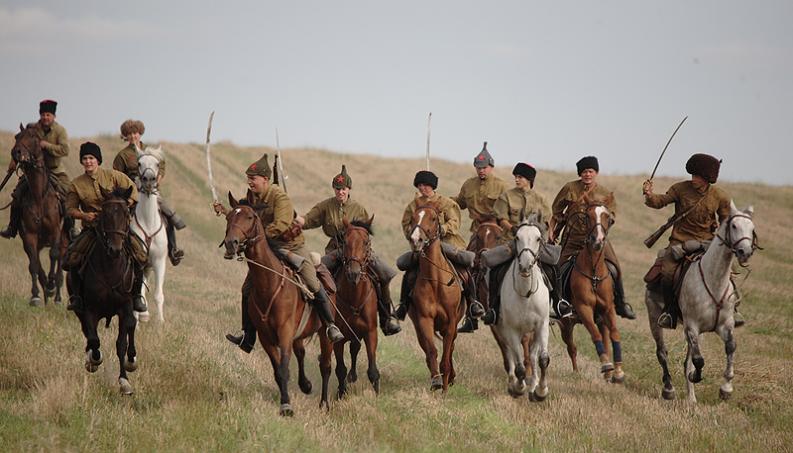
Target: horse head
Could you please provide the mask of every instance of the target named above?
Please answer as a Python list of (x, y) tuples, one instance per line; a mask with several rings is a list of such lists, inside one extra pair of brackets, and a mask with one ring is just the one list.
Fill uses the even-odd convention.
[(12, 149), (12, 158), (18, 163), (24, 165), (32, 165), (38, 167), (43, 167), (43, 154), (40, 143), (43, 138), (43, 132), (39, 126), (35, 123), (28, 124), (25, 128), (20, 122), (20, 132), (15, 135), (15, 143)]
[(723, 235), (718, 236), (726, 246), (729, 247), (737, 259), (740, 265), (745, 266), (753, 254), (755, 250), (759, 248), (755, 227), (753, 220), (753, 207), (751, 206), (741, 212), (731, 200), (730, 211), (730, 215), (725, 222)]
[(361, 276), (365, 271), (366, 267), (371, 256), (371, 242), (370, 237), (373, 233), (371, 227), (375, 216), (373, 216), (366, 221), (357, 220), (350, 223), (346, 218), (343, 219), (344, 229), (344, 237), (342, 251), (342, 261), (346, 275), (349, 281), (357, 285)]
[(138, 170), (140, 181), (140, 188), (142, 192), (149, 194), (156, 192), (158, 185), (157, 181), (160, 168), (160, 163), (163, 159), (163, 152), (161, 147), (154, 148), (148, 147), (144, 150), (140, 150), (136, 145), (136, 151), (138, 158)]
[(475, 234), (477, 239), (478, 249), (489, 249), (497, 245), (499, 239), (503, 233), (503, 229), (497, 224), (496, 219), (490, 216), (485, 216), (479, 219), (479, 225)]
[(98, 218), (98, 233), (105, 247), (106, 253), (111, 257), (116, 258), (120, 256), (129, 233), (129, 229), (131, 216), (129, 208), (129, 200), (134, 189), (130, 187), (126, 189), (118, 188), (111, 192), (105, 192), (101, 211)]
[(227, 225), (224, 240), (221, 246), (225, 245), (226, 249), (224, 256), (225, 259), (231, 259), (235, 256), (241, 256), (245, 251), (247, 245), (256, 241), (262, 237), (263, 233), (260, 219), (253, 208), (253, 197), (252, 193), (249, 189), (246, 198), (239, 203), (229, 190), (228, 196), (231, 208), (226, 217)]
[(417, 206), (412, 217), (410, 239), (413, 251), (419, 251), (425, 248), (440, 237), (440, 215), (437, 204), (431, 202), (426, 204)]
[(593, 250), (598, 251), (602, 249), (605, 243), (608, 233), (609, 228), (613, 225), (614, 219), (608, 207), (607, 206), (613, 203), (614, 199), (613, 193), (610, 193), (604, 200), (591, 199), (587, 196), (583, 197), (582, 201), (586, 206), (587, 242), (591, 245)]
[(543, 221), (540, 213), (532, 213), (526, 218), (522, 219), (520, 223), (514, 228), (516, 258), (520, 274), (525, 277), (529, 276), (532, 268), (537, 262), (543, 234)]

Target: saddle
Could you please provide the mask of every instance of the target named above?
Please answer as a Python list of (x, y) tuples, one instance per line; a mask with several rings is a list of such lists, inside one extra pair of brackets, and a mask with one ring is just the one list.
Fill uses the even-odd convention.
[[(299, 273), (299, 270), (306, 258), (288, 250), (282, 248), (276, 250), (276, 255), (284, 266), (291, 278), (294, 278), (302, 284), (305, 284)], [(310, 264), (314, 265), (318, 279), (330, 296), (336, 293), (337, 289), (333, 276), (325, 264), (314, 261)]]

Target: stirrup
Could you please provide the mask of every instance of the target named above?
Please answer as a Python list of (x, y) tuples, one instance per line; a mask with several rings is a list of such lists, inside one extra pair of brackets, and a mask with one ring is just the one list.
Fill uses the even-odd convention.
[(144, 302), (142, 296), (138, 296), (134, 298), (133, 303), (133, 310), (137, 312), (144, 312), (148, 311), (147, 305)]
[(616, 314), (626, 319), (632, 320), (636, 319), (636, 315), (632, 308), (632, 307), (629, 303), (625, 302), (620, 309), (615, 308)]
[(573, 308), (571, 304), (565, 299), (561, 298), (557, 303), (554, 310), (558, 318), (556, 319), (562, 319), (570, 317), (573, 315)]
[(226, 339), (232, 343), (236, 345), (242, 350), (247, 353), (249, 353), (252, 351), (253, 345), (248, 343), (244, 341), (246, 337), (244, 329), (240, 335), (225, 334)]
[(333, 323), (329, 323), (326, 330), (327, 335), (329, 340), (333, 343), (346, 339), (337, 326)]
[(669, 313), (663, 312), (659, 317), (657, 323), (659, 327), (666, 329), (674, 329), (675, 327), (672, 317)]
[(463, 323), (457, 330), (458, 333), (471, 333), (478, 330), (478, 321), (474, 318), (466, 317)]
[(408, 311), (408, 307), (407, 303), (401, 302), (398, 306), (394, 313), (397, 319), (401, 320), (399, 321), (404, 321)]
[(477, 300), (474, 300), (469, 308), (469, 310), (471, 317), (475, 318), (479, 318), (485, 314), (484, 306)]
[(491, 308), (482, 316), (481, 320), (487, 325), (492, 325), (496, 324), (498, 320), (498, 316), (493, 308)]
[(382, 331), (385, 336), (393, 335), (402, 331), (401, 327), (398, 323), (394, 316), (389, 316), (384, 323), (380, 326)]

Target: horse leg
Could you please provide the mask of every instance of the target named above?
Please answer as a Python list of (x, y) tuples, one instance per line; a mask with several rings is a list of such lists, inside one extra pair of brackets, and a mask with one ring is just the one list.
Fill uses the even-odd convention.
[(414, 322), (416, 333), (420, 346), (425, 354), (425, 361), (431, 375), (431, 381), (430, 390), (436, 390), (443, 387), (441, 376), (438, 368), (437, 357), (437, 349), (434, 343), (433, 337), (434, 333), (433, 319), (428, 317), (420, 317), (417, 315)]
[(612, 356), (615, 368), (611, 378), (611, 383), (624, 383), (625, 375), (622, 365), (621, 336), (617, 326), (616, 317), (616, 313), (613, 305), (608, 311), (605, 322), (607, 325), (608, 335), (609, 335), (612, 348)]
[[(61, 304), (62, 300), (61, 289), (63, 285), (63, 271), (62, 264), (65, 251), (61, 244), (62, 238), (57, 244), (51, 247), (50, 254), (51, 263), (54, 263), (55, 268), (52, 277), (51, 281), (54, 287), (54, 300), (55, 304)], [(53, 253), (52, 249), (56, 249), (56, 253)]]
[[(604, 348), (605, 354), (607, 357), (611, 357), (610, 338), (610, 332), (608, 328), (607, 323), (603, 320), (601, 320), (600, 323), (596, 323), (600, 332)], [(613, 375), (615, 366), (613, 366), (612, 370), (604, 372), (602, 377), (606, 382), (610, 382)], [(608, 316), (605, 313), (604, 316)]]
[(329, 383), (332, 365), (333, 346), (324, 329), (322, 331), (319, 335), (320, 341), (320, 346), (319, 365), (322, 381), (322, 390), (321, 395), (320, 408), (324, 408), (329, 411), (330, 408), (328, 399)]
[[(691, 360), (692, 354), (692, 349), (691, 345), (687, 340), (686, 356), (684, 362), (684, 376), (688, 376), (689, 373), (693, 373), (694, 367)], [(694, 386), (692, 382), (691, 383), (687, 377), (686, 382), (688, 401), (692, 403), (696, 403), (697, 402), (694, 390)]]
[(702, 379), (702, 370), (704, 366), (704, 359), (701, 354), (699, 346), (699, 338), (700, 334), (697, 329), (687, 324), (685, 331), (686, 336), (690, 349), (690, 360), (694, 367), (693, 372), (686, 373), (687, 379), (692, 383), (699, 383)]
[(508, 393), (515, 398), (524, 395), (527, 389), (526, 380), (526, 368), (524, 364), (524, 350), (522, 338), (516, 331), (506, 332), (504, 336), (506, 355), (505, 362), (509, 362), (509, 369), (506, 370), (508, 375)]
[(136, 315), (140, 321), (144, 322), (148, 322), (150, 318), (151, 312), (149, 302), (149, 290), (151, 287), (150, 283), (151, 279), (151, 273), (152, 269), (150, 264), (148, 263), (144, 265), (143, 272), (143, 283), (141, 289), (141, 295), (143, 299), (147, 309), (145, 312), (136, 313)]
[(563, 340), (566, 345), (568, 354), (572, 364), (573, 371), (578, 372), (577, 359), (577, 348), (573, 334), (573, 330), (575, 326), (575, 322), (569, 320), (569, 318), (564, 318), (559, 324), (562, 337)]
[(279, 343), (280, 357), (279, 366), (277, 372), (280, 379), (279, 383), (280, 399), (280, 415), (289, 416), (293, 416), (293, 411), (290, 404), (290, 398), (288, 393), (289, 369), (289, 364), (292, 354), (292, 339), (294, 335), (293, 329), (287, 329), (281, 328), (279, 332)]
[(675, 392), (668, 366), (668, 352), (666, 347), (662, 328), (658, 325), (657, 320), (663, 311), (661, 310), (662, 302), (658, 298), (662, 296), (648, 290), (645, 291), (645, 302), (648, 312), (648, 321), (650, 330), (656, 345), (656, 357), (662, 369), (662, 380), (663, 384), (662, 397), (667, 400), (671, 400), (675, 399)]
[(351, 364), (347, 378), (347, 383), (355, 383), (357, 380), (357, 365), (358, 355), (361, 349), (361, 343), (357, 341), (351, 341), (350, 344)]
[(124, 366), (127, 372), (135, 372), (138, 366), (137, 359), (137, 354), (135, 342), (135, 334), (137, 323), (133, 313), (129, 313), (129, 315), (132, 319), (131, 320), (131, 325), (128, 331), (128, 344), (127, 348), (126, 359), (124, 363)]
[(537, 367), (539, 364), (539, 379), (529, 396), (531, 401), (542, 401), (548, 396), (547, 371), (549, 365), (550, 359), (548, 351), (548, 342), (550, 326), (547, 321), (541, 323), (539, 328), (535, 331), (532, 341), (532, 355), (533, 361), (532, 374), (534, 381), (538, 372)]
[(289, 403), (289, 399), (287, 389), (287, 382), (284, 381), (282, 371), (282, 365), (283, 357), (279, 349), (278, 345), (269, 343), (266, 338), (264, 338), (262, 334), (259, 334), (260, 343), (267, 354), (272, 366), (274, 374), (274, 378), (279, 389), (280, 397), (280, 404), (279, 415), (284, 416), (293, 416), (294, 412)]
[[(348, 372), (344, 358), (344, 342), (340, 342), (334, 343), (333, 348), (336, 360), (335, 372), (338, 382), (337, 398), (339, 399), (343, 398), (347, 391)], [(355, 342), (351, 342), (351, 351), (353, 343)]]
[(130, 329), (134, 328), (135, 319), (132, 312), (130, 304), (126, 304), (119, 316), (119, 325), (118, 336), (116, 342), (116, 351), (119, 362), (120, 372), (118, 380), (121, 394), (128, 395), (133, 394), (134, 390), (127, 377), (127, 373), (125, 365), (125, 361), (127, 353), (128, 343), (128, 336)]
[[(56, 294), (57, 285), (56, 278), (56, 271), (59, 267), (60, 253), (60, 249), (56, 241), (49, 249), (50, 267), (48, 274), (47, 273), (46, 285), (44, 289), (45, 298), (45, 302)], [(56, 303), (60, 303), (60, 299), (56, 299)]]
[(605, 374), (613, 371), (614, 367), (606, 353), (606, 349), (603, 342), (603, 338), (598, 327), (594, 322), (593, 316), (594, 316), (592, 306), (582, 304), (576, 307), (576, 311), (580, 318), (582, 323), (590, 334), (593, 343), (600, 360), (601, 366), (601, 373)]
[[(41, 306), (42, 302), (39, 293), (39, 289), (38, 285), (40, 276), (41, 268), (37, 240), (28, 234), (24, 234), (23, 241), (24, 249), (29, 259), (29, 264), (28, 268), (31, 279), (31, 296), (28, 303), (32, 306)], [(44, 282), (41, 287), (46, 287), (46, 282)]]
[(734, 361), (734, 355), (736, 348), (736, 342), (733, 333), (733, 328), (723, 325), (717, 330), (724, 343), (725, 347), (725, 352), (727, 361), (725, 370), (723, 376), (725, 381), (720, 388), (719, 394), (721, 399), (725, 400), (731, 397), (733, 390), (732, 380), (734, 376), (734, 371), (733, 367)]
[(310, 394), (312, 390), (312, 384), (305, 372), (305, 348), (303, 339), (298, 339), (293, 342), (293, 349), (298, 365), (298, 382), (300, 390), (305, 394)]
[(380, 374), (377, 365), (377, 354), (378, 336), (376, 322), (370, 323), (370, 328), (365, 339), (368, 363), (367, 375), (376, 394), (379, 394), (380, 388)]
[(98, 320), (94, 315), (87, 313), (80, 313), (79, 317), (83, 333), (86, 340), (86, 346), (85, 350), (86, 354), (85, 367), (88, 372), (95, 373), (103, 361), (100, 349), (100, 340), (97, 331), (97, 326)]
[(154, 293), (153, 297), (157, 307), (158, 317), (158, 322), (164, 322), (164, 295), (163, 290), (166, 266), (165, 263), (165, 258), (156, 263), (153, 270), (154, 278), (155, 278)]

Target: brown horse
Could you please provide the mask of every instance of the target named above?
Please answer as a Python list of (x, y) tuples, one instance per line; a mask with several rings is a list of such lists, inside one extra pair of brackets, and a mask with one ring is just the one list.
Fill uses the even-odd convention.
[[(452, 359), (454, 344), (457, 334), (456, 327), (463, 315), (465, 307), (461, 302), (462, 290), (461, 283), (451, 263), (445, 257), (442, 252), (440, 237), (440, 217), (437, 204), (430, 203), (417, 207), (413, 215), (410, 241), (414, 252), (418, 252), (419, 258), (418, 278), (413, 293), (413, 301), (410, 305), (408, 313), (414, 325), (420, 345), (426, 355), (426, 363), (431, 374), (431, 390), (442, 389), (444, 394), (454, 382), (455, 372)], [(440, 370), (438, 366), (437, 348), (434, 342), (434, 336), (437, 331), (442, 339), (443, 345)]]
[(469, 245), (468, 250), (476, 253), (472, 275), (476, 286), (477, 292), (476, 299), (481, 302), (486, 312), (489, 308), (489, 290), (488, 269), (481, 260), (481, 253), (483, 250), (490, 249), (496, 246), (503, 233), (503, 229), (499, 226), (493, 218), (487, 218), (480, 223), (474, 235), (474, 238)]
[[(573, 336), (573, 328), (577, 322), (581, 322), (588, 331), (594, 344), (601, 363), (601, 372), (604, 378), (614, 383), (621, 383), (625, 380), (622, 365), (620, 334), (617, 328), (614, 301), (614, 283), (606, 265), (605, 256), (605, 247), (609, 228), (614, 221), (606, 205), (611, 204), (614, 194), (610, 194), (605, 201), (591, 201), (586, 195), (581, 201), (587, 206), (585, 217), (588, 232), (584, 247), (577, 254), (570, 276), (570, 286), (571, 302), (578, 316), (562, 319), (561, 324), (562, 337), (566, 345), (574, 370), (578, 370), (576, 358), (577, 350)], [(613, 350), (613, 364), (609, 359), (609, 339)]]
[[(67, 243), (67, 235), (63, 230), (63, 213), (58, 193), (50, 179), (50, 173), (44, 161), (43, 151), (40, 145), (43, 135), (42, 130), (33, 123), (24, 128), (20, 123), (20, 131), (15, 137), (15, 144), (12, 150), (12, 157), (22, 169), (26, 180), (27, 189), (23, 193), (19, 201), (22, 206), (20, 237), (29, 260), (28, 268), (32, 281), (30, 305), (40, 307), (39, 283), (44, 290), (45, 302), (54, 295), (56, 305), (61, 303), (61, 291), (63, 276), (61, 259), (65, 254)], [(45, 274), (39, 255), (41, 250), (49, 246), (50, 268), (49, 274)]]
[[(338, 397), (343, 397), (347, 391), (347, 381), (353, 384), (357, 379), (357, 356), (361, 348), (361, 341), (366, 345), (368, 364), (367, 375), (376, 393), (380, 391), (380, 376), (376, 361), (376, 355), (378, 340), (377, 325), (377, 289), (372, 274), (368, 271), (372, 254), (370, 235), (373, 216), (368, 222), (356, 221), (351, 223), (344, 219), (344, 228), (342, 254), (342, 264), (336, 272), (337, 294), (337, 302), (340, 315), (346, 321), (339, 326), (346, 339), (333, 344), (336, 360), (335, 372), (339, 382)], [(350, 340), (351, 367), (349, 374), (344, 361), (344, 344)]]
[[(87, 341), (85, 366), (87, 371), (94, 373), (103, 360), (100, 350), (100, 341), (97, 331), (98, 322), (104, 318), (107, 326), (114, 315), (119, 317), (119, 327), (116, 348), (120, 368), (119, 381), (120, 391), (124, 394), (133, 394), (133, 388), (127, 377), (127, 372), (135, 371), (137, 364), (134, 336), (136, 323), (133, 313), (132, 304), (134, 275), (132, 258), (126, 250), (126, 243), (130, 233), (129, 226), (131, 217), (128, 200), (132, 192), (132, 188), (124, 190), (118, 189), (111, 194), (107, 194), (97, 221), (96, 240), (88, 255), (86, 263), (82, 270), (71, 269), (67, 285), (70, 294), (82, 296), (84, 303), (84, 310), (75, 313), (81, 324), (82, 331)], [(92, 234), (89, 230), (81, 234)]]
[[(328, 396), (328, 386), (331, 369), (332, 346), (318, 316), (304, 301), (296, 282), (295, 274), (281, 262), (270, 247), (264, 235), (264, 226), (254, 210), (252, 193), (248, 191), (247, 199), (238, 202), (229, 191), (230, 212), (226, 215), (227, 225), (224, 243), (226, 250), (224, 258), (231, 259), (236, 255), (242, 259), (243, 254), (248, 263), (253, 285), (248, 306), (249, 315), (258, 333), (259, 339), (271, 362), (280, 394), (280, 416), (290, 416), (294, 414), (288, 393), (289, 365), (293, 349), (298, 361), (300, 390), (309, 395), (312, 386), (305, 374), (304, 364), (305, 350), (302, 340), (317, 333), (320, 340), (319, 366), (322, 378), (322, 392), (320, 406), (329, 409)], [(335, 299), (329, 291), (330, 302), (335, 305)]]

